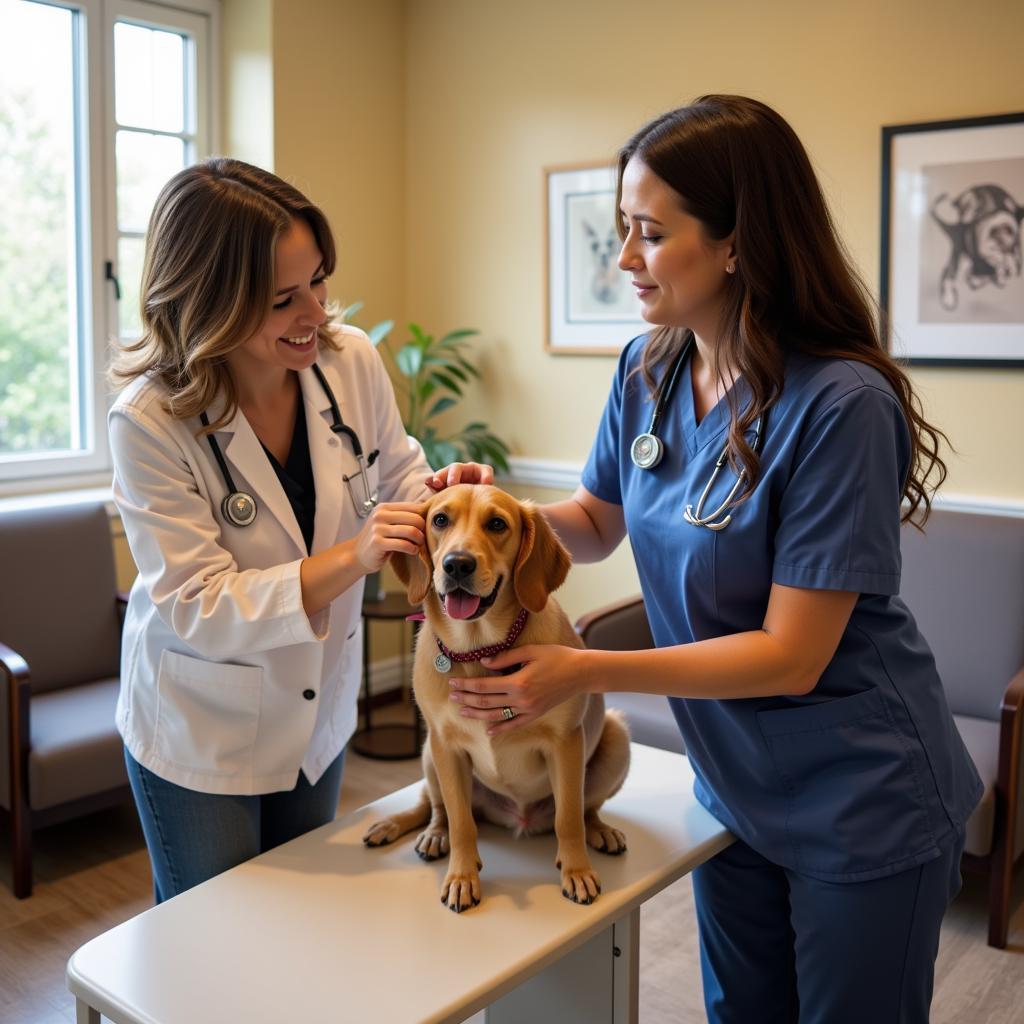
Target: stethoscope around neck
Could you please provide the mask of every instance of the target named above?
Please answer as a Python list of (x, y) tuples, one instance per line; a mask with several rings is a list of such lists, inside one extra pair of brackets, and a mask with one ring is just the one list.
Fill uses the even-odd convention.
[[(632, 443), (630, 450), (631, 459), (636, 468), (650, 471), (659, 465), (665, 455), (665, 444), (657, 435), (662, 417), (675, 388), (683, 366), (692, 349), (693, 339), (692, 334), (682, 346), (665, 375), (658, 390), (651, 422), (647, 432), (638, 435)], [(717, 532), (726, 528), (732, 520), (732, 514), (725, 512), (741, 492), (748, 475), (745, 467), (741, 468), (736, 481), (726, 497), (713, 512), (706, 514), (704, 507), (718, 477), (728, 460), (729, 446), (728, 441), (716, 461), (714, 468), (696, 504), (696, 509), (691, 503), (685, 506), (683, 516), (687, 523)], [(756, 421), (752, 449), (756, 455), (763, 443), (766, 412), (761, 412)]]
[[(344, 423), (334, 394), (319, 366), (313, 363), (312, 369), (330, 404), (332, 419), (331, 430), (336, 434), (343, 434), (348, 437), (359, 466), (358, 472), (342, 476), (353, 502), (357, 516), (361, 519), (367, 518), (378, 503), (378, 491), (371, 492), (367, 472), (379, 456), (379, 450), (373, 450), (365, 457), (360, 440), (355, 430)], [(250, 494), (237, 488), (215, 436), (211, 431), (207, 438), (228, 492), (221, 503), (221, 512), (224, 520), (237, 527), (247, 527), (255, 521), (258, 511), (256, 499)], [(210, 426), (206, 411), (200, 413), (200, 419), (205, 427)], [(359, 483), (358, 492), (355, 483), (358, 479)]]

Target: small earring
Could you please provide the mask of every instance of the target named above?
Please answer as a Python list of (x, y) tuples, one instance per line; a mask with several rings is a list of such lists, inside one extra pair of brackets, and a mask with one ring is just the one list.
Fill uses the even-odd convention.
[(727, 273), (732, 274), (734, 273), (736, 268), (734, 263), (729, 263), (725, 268)]

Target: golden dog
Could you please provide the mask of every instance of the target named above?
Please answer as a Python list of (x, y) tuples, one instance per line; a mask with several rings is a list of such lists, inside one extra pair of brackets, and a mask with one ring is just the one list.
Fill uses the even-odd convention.
[(526, 726), (490, 737), (485, 733), (491, 723), (460, 716), (460, 705), (450, 700), (449, 677), (489, 675), (478, 659), (482, 649), (544, 643), (583, 646), (565, 614), (549, 594), (565, 580), (570, 563), (568, 554), (539, 511), (492, 486), (456, 485), (435, 495), (425, 504), (426, 542), (418, 557), (392, 555), (393, 564), (412, 604), (423, 604), (426, 622), (419, 633), (413, 675), (414, 694), (429, 729), (422, 760), (426, 784), (418, 806), (372, 825), (363, 839), (370, 846), (386, 845), (412, 829), (424, 827), (414, 847), (425, 861), (451, 854), (440, 900), (456, 913), (478, 904), (481, 898), (476, 818), (531, 834), (555, 829), (563, 895), (577, 903), (592, 903), (601, 885), (587, 854), (586, 845), (614, 855), (626, 849), (623, 834), (600, 819), (598, 808), (621, 787), (629, 766), (629, 734), (619, 713), (605, 710), (601, 694), (575, 696)]

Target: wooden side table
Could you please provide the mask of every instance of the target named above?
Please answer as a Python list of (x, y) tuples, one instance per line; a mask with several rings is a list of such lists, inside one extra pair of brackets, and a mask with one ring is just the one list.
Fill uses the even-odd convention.
[[(349, 744), (358, 754), (372, 759), (389, 760), (411, 759), (420, 755), (423, 739), (422, 720), (413, 700), (411, 684), (409, 684), (407, 705), (413, 719), (408, 722), (373, 724), (370, 685), (370, 637), (369, 622), (374, 621), (398, 622), (402, 630), (402, 649), (401, 662), (403, 690), (407, 684), (405, 631), (405, 618), (418, 610), (409, 604), (404, 593), (385, 593), (380, 600), (365, 600), (362, 607), (363, 629), (363, 725), (353, 736)], [(413, 640), (417, 632), (413, 627)]]

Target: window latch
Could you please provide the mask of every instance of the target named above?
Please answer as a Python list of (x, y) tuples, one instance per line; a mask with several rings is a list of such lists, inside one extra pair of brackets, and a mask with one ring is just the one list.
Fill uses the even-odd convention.
[(111, 261), (105, 261), (105, 279), (112, 282), (114, 288), (115, 300), (121, 301), (121, 289), (118, 279), (113, 270), (113, 265)]

